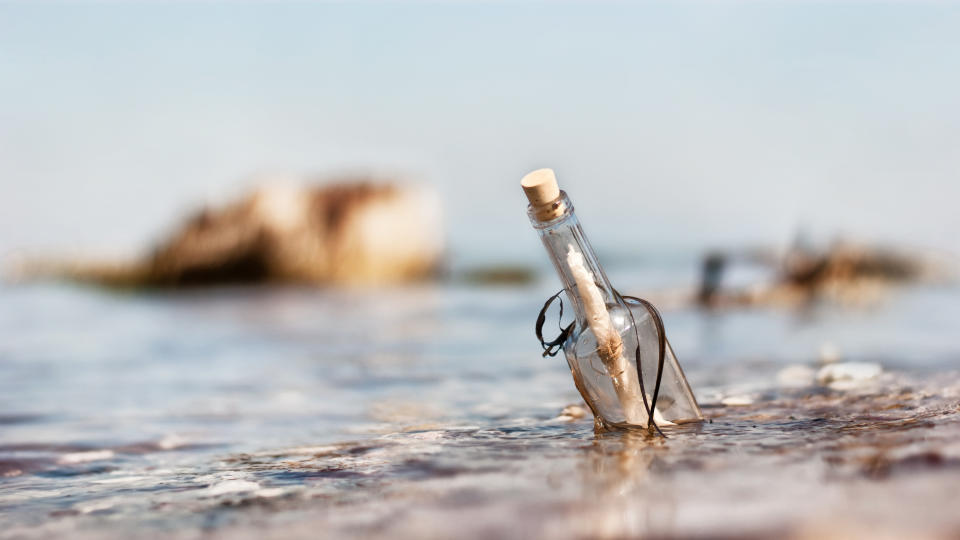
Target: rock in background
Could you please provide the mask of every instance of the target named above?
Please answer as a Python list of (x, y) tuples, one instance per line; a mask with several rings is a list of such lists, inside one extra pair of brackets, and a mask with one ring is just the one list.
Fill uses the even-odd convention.
[(135, 287), (185, 287), (229, 284), (292, 283), (327, 285), (363, 285), (396, 283), (423, 279), (436, 275), (443, 253), (443, 230), (439, 197), (426, 187), (354, 181), (317, 186), (272, 185), (260, 188), (227, 206), (204, 209), (191, 217), (147, 256), (130, 264), (74, 264), (36, 265), (25, 273), (32, 275), (52, 275), (110, 286)]

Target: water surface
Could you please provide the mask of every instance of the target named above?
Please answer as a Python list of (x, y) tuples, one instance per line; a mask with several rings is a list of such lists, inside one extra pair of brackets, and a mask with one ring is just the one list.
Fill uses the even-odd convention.
[[(667, 440), (640, 433), (593, 434), (591, 420), (560, 415), (566, 406), (580, 402), (562, 359), (540, 357), (532, 322), (552, 282), (540, 286), (488, 288), (441, 284), (369, 292), (282, 288), (227, 289), (173, 294), (123, 294), (56, 284), (4, 286), (0, 299), (0, 537), (126, 537), (131, 534), (172, 537), (355, 536), (374, 537), (578, 537), (868, 534), (879, 529), (931, 536), (957, 535), (960, 525), (954, 502), (960, 494), (960, 342), (956, 340), (960, 293), (954, 287), (926, 286), (898, 290), (877, 308), (814, 307), (795, 310), (747, 309), (713, 313), (682, 309), (665, 312), (668, 334), (710, 421), (666, 430)], [(816, 371), (819, 351), (827, 341), (848, 361), (879, 363), (884, 371), (877, 379), (835, 388), (784, 376), (784, 367), (805, 366)], [(610, 276), (630, 291), (649, 277), (613, 269)]]

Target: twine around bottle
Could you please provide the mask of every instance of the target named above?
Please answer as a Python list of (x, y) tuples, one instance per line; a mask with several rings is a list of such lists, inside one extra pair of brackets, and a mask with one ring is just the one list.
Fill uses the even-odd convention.
[[(639, 329), (632, 312), (628, 309), (635, 333), (637, 344), (635, 355), (635, 360), (638, 378), (643, 404), (648, 417), (647, 428), (653, 428), (666, 439), (666, 436), (654, 420), (653, 412), (655, 409), (661, 384), (666, 352), (666, 341), (665, 328), (660, 313), (654, 305), (645, 299), (633, 296), (625, 296), (614, 290), (617, 299), (624, 303), (628, 300), (641, 305), (647, 310), (655, 324), (658, 338), (658, 364), (654, 391), (648, 403), (643, 377)], [(575, 321), (563, 328), (561, 321), (563, 316), (563, 301), (560, 295), (565, 291), (562, 289), (548, 298), (539, 312), (535, 326), (535, 334), (543, 349), (543, 357), (553, 357), (562, 349), (563, 345), (573, 330)], [(546, 313), (550, 306), (556, 299), (559, 303), (558, 327), (561, 333), (552, 340), (546, 341), (543, 335), (543, 327), (546, 321)]]

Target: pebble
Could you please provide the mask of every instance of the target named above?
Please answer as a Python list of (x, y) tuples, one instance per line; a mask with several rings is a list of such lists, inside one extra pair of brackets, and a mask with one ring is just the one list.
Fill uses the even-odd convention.
[(254, 494), (255, 496), (263, 498), (271, 498), (280, 496), (285, 494), (287, 492), (282, 488), (265, 488), (257, 490)]
[(830, 364), (838, 362), (843, 358), (839, 348), (831, 342), (825, 342), (820, 346), (819, 353), (819, 362), (822, 364)]
[(66, 465), (76, 464), (108, 459), (114, 458), (114, 452), (111, 450), (93, 450), (91, 451), (87, 451), (64, 454), (58, 461), (58, 463)]
[(207, 495), (211, 496), (215, 496), (224, 494), (246, 492), (258, 490), (261, 489), (259, 483), (243, 480), (228, 480), (211, 486), (207, 490)]
[(753, 404), (754, 401), (752, 397), (747, 395), (736, 395), (732, 396), (729, 396), (721, 400), (721, 403), (726, 406), (744, 406)]
[(777, 381), (781, 386), (792, 387), (805, 387), (813, 385), (816, 375), (815, 370), (808, 366), (802, 365), (790, 365), (779, 371), (777, 375)]
[(590, 414), (588, 410), (579, 405), (567, 405), (556, 419), (568, 421), (582, 418)]
[(882, 372), (882, 368), (878, 363), (856, 362), (847, 362), (827, 365), (820, 369), (817, 375), (817, 382), (822, 385), (837, 386), (841, 386), (845, 387), (873, 379), (879, 376)]

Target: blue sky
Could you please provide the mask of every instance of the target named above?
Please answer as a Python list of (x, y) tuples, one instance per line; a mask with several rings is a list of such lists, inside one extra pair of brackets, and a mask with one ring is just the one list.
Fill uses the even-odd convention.
[(189, 207), (230, 197), (262, 176), (362, 172), (398, 175), (435, 184), (444, 196), (453, 252), (466, 256), (532, 258), (541, 256), (526, 220), (518, 179), (530, 168), (554, 166), (596, 245), (621, 244), (634, 251), (788, 241), (800, 225), (823, 239), (841, 232), (851, 237), (954, 248), (960, 224), (956, 207), (960, 185), (960, 5), (944, 3), (676, 2), (631, 4), (116, 4), (3, 4), (0, 13), (0, 252), (54, 250), (129, 251), (159, 236)]

